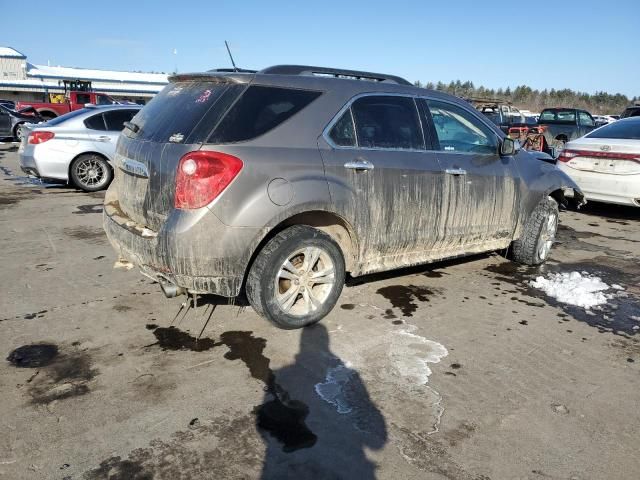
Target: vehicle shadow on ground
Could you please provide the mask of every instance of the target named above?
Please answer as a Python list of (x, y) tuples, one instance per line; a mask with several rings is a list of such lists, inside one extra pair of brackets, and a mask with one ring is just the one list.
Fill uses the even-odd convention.
[(372, 401), (366, 388), (357, 371), (349, 367), (331, 350), (328, 331), (324, 325), (316, 324), (301, 331), (299, 350), (292, 364), (271, 372), (267, 375), (264, 402), (255, 409), (256, 427), (266, 447), (260, 479), (341, 478), (375, 479), (376, 464), (366, 456), (366, 449), (381, 450), (387, 442), (387, 426), (383, 415)]
[(640, 220), (640, 207), (610, 204), (592, 201), (589, 201), (586, 205), (581, 208), (578, 212), (586, 215), (602, 217), (621, 220)]

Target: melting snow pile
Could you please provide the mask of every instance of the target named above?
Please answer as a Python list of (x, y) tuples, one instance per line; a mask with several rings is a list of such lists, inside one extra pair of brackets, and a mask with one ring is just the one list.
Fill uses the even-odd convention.
[(610, 286), (602, 281), (599, 277), (590, 275), (585, 272), (571, 272), (569, 273), (563, 273), (551, 274), (548, 279), (540, 276), (529, 284), (533, 287), (542, 290), (548, 295), (563, 303), (578, 306), (587, 309), (597, 306), (606, 304), (608, 300), (614, 297), (614, 293), (605, 293), (609, 289), (622, 290), (622, 286), (616, 285)]

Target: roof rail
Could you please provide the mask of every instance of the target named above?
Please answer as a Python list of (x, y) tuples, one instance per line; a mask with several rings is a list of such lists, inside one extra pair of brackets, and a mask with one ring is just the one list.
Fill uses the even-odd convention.
[(386, 81), (392, 82), (403, 85), (413, 85), (402, 77), (384, 74), (360, 71), (341, 69), (322, 67), (298, 65), (278, 65), (266, 68), (258, 72), (260, 74), (300, 75), (323, 75), (332, 76), (339, 78), (372, 80), (381, 82)]
[(257, 73), (257, 71), (256, 70), (237, 68), (216, 68), (214, 69), (208, 70), (207, 73)]

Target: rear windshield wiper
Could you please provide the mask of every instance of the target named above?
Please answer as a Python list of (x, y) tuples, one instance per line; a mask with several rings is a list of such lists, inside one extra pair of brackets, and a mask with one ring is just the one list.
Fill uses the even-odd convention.
[(134, 133), (138, 133), (140, 129), (140, 127), (136, 124), (132, 122), (128, 122), (128, 121), (123, 123), (124, 127), (130, 130)]

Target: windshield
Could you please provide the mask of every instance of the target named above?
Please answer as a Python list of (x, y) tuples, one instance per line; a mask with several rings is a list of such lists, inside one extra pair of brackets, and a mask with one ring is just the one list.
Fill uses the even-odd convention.
[(576, 114), (575, 110), (544, 110), (541, 114), (539, 119), (539, 123), (546, 123), (569, 124), (576, 124)]
[(626, 120), (620, 120), (602, 127), (586, 135), (587, 138), (618, 139), (627, 139), (640, 140), (640, 117), (632, 118)]

